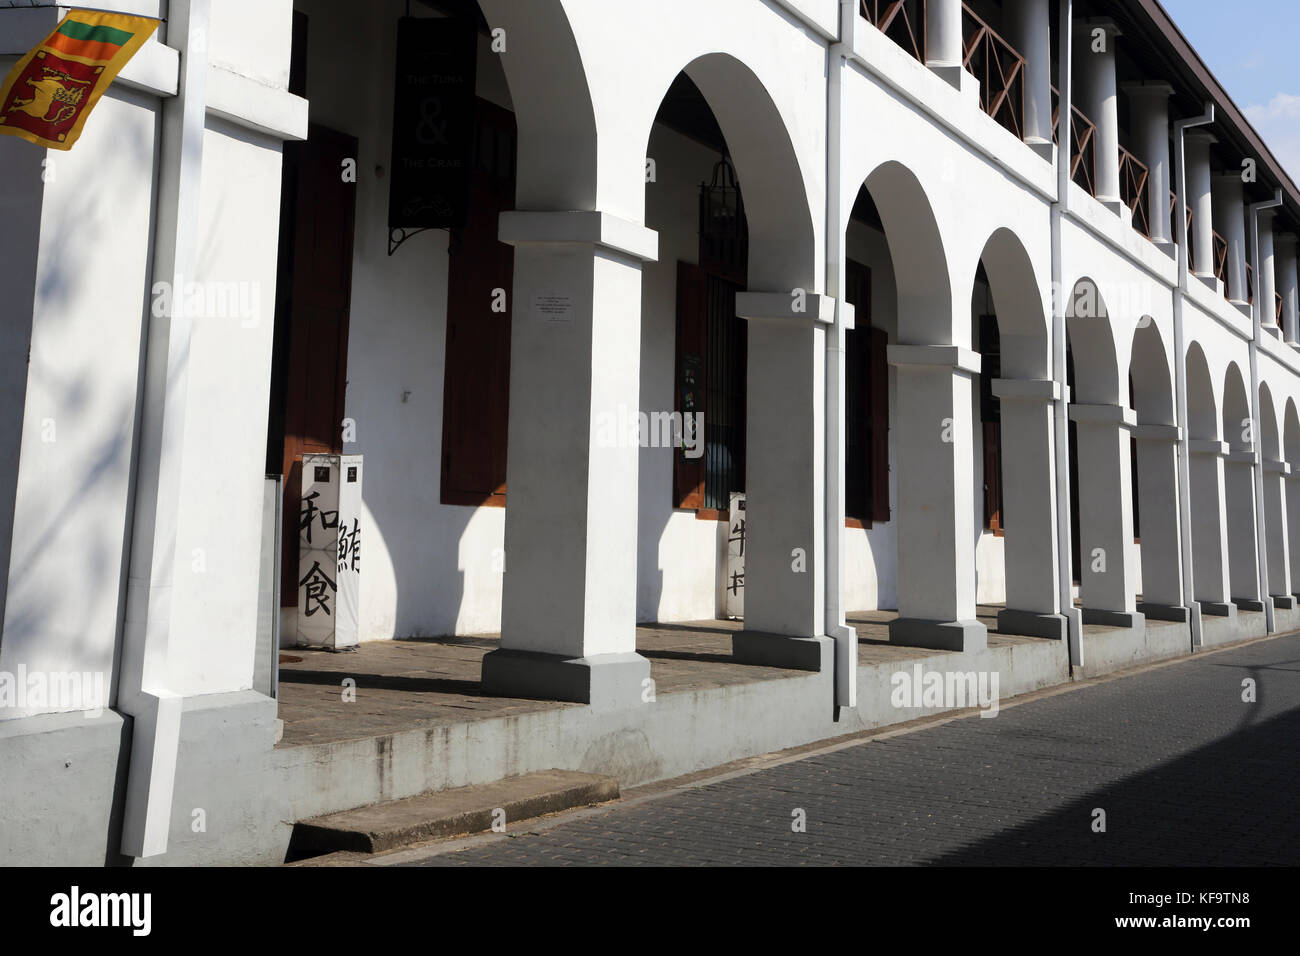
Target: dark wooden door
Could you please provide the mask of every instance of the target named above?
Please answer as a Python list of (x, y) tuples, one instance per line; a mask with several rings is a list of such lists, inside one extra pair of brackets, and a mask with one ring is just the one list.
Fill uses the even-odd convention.
[(287, 259), (290, 294), (287, 305), (288, 351), (284, 405), (284, 521), (281, 605), (296, 606), (297, 595), (298, 539), (297, 527), (302, 455), (342, 453), (355, 213), (355, 182), (344, 181), (344, 161), (357, 158), (358, 144), (355, 138), (313, 123), (307, 140), (298, 150), (292, 250)]
[(498, 240), (500, 212), (514, 209), (516, 137), (514, 114), (479, 98), (476, 107), (474, 159), (470, 179), (470, 205), (466, 227), (453, 230), (450, 239), (444, 398), (441, 499), (444, 504), (505, 506), (510, 362), (510, 339), (514, 249)]

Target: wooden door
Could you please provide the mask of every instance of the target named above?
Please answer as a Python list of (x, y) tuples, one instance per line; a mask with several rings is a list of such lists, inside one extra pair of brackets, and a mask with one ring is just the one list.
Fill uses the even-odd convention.
[(281, 605), (297, 605), (298, 534), (297, 525), (301, 484), (301, 463), (303, 454), (341, 454), (349, 329), (356, 184), (343, 180), (344, 160), (358, 157), (358, 144), (355, 138), (313, 123), (307, 141), (298, 148), (293, 216), (292, 248), (287, 257), (287, 281), (290, 291), (284, 319), (288, 325), (288, 354), (284, 403), (284, 519)]

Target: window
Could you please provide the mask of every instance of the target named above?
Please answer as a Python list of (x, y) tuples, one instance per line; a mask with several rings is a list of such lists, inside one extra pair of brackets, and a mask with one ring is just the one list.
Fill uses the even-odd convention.
[(978, 349), (982, 356), (982, 367), (980, 379), (980, 416), (982, 424), (983, 449), (984, 528), (999, 536), (1004, 535), (1004, 510), (1001, 441), (1000, 400), (992, 393), (992, 382), (1001, 376), (1000, 359), (1000, 337), (996, 315), (981, 315), (978, 319)]
[(853, 526), (870, 527), (874, 521), (889, 521), (888, 448), (889, 394), (888, 389), (887, 334), (871, 325), (871, 274), (868, 267), (848, 259), (845, 280), (845, 297), (855, 310), (855, 328), (846, 331), (846, 522)]
[(686, 447), (675, 449), (674, 498), (676, 508), (695, 509), (700, 518), (718, 518), (729, 509), (731, 492), (744, 491), (747, 348), (747, 323), (735, 315), (735, 296), (744, 286), (715, 273), (681, 261), (678, 268), (676, 410), (683, 415), (684, 427), (689, 428), (689, 416), (703, 413), (704, 454), (691, 456)]
[[(499, 212), (514, 208), (515, 158), (515, 124), (513, 114), (481, 99), (477, 101), (475, 151), (470, 188), (470, 213), (466, 227), (452, 231), (449, 258), (441, 484), (442, 504), (505, 506), (511, 316), (509, 302), (513, 284), (513, 249), (497, 240)], [(503, 311), (494, 311), (497, 289), (507, 290)]]

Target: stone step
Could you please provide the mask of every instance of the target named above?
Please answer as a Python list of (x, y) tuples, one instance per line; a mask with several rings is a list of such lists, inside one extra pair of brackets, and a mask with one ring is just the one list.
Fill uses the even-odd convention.
[(493, 783), (440, 791), (431, 791), (408, 798), (335, 813), (297, 822), (292, 836), (289, 859), (298, 860), (336, 852), (381, 853), (413, 845), (490, 830), (499, 809), (503, 811), (507, 832), (515, 823), (547, 814), (619, 799), (619, 782), (614, 777), (560, 770), (547, 770), (504, 779)]

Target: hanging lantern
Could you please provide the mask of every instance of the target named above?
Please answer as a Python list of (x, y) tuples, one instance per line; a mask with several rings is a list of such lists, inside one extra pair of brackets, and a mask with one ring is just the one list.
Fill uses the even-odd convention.
[(742, 282), (747, 272), (748, 236), (742, 197), (734, 168), (725, 155), (714, 167), (711, 183), (701, 185), (700, 206), (700, 265)]

